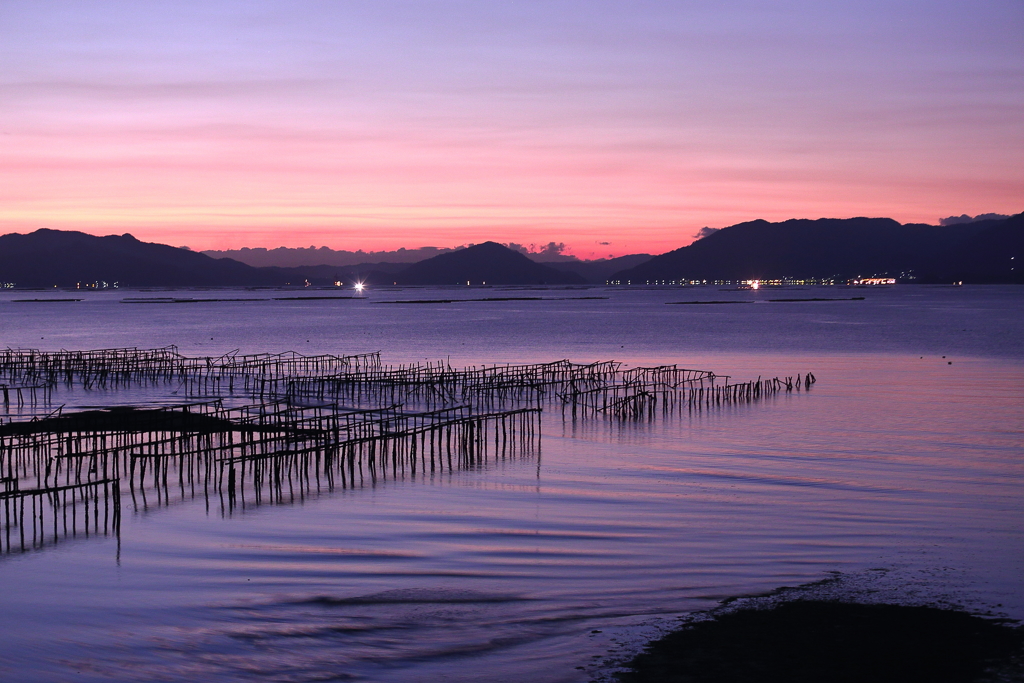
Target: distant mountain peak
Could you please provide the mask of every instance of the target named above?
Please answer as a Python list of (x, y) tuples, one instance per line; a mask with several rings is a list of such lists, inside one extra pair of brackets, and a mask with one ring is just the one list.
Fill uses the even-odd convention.
[(862, 276), (881, 275), (913, 281), (1024, 282), (1024, 270), (1018, 273), (1009, 258), (1020, 251), (1024, 231), (1024, 214), (1003, 219), (962, 222), (939, 226), (900, 223), (890, 218), (794, 219), (773, 223), (760, 219), (729, 226), (690, 244), (609, 276), (609, 280), (635, 284), (758, 279), (846, 279)]
[(586, 281), (577, 274), (558, 270), (535, 262), (523, 254), (493, 241), (489, 241), (441, 254), (417, 263), (402, 271), (394, 279), (399, 284), (440, 285), (473, 284), (581, 284)]
[(23, 287), (83, 286), (87, 283), (102, 282), (124, 286), (254, 285), (276, 283), (276, 276), (229, 259), (213, 259), (204, 255), (161, 244), (142, 242), (130, 234), (97, 236), (75, 231), (65, 231), (42, 228), (28, 234), (14, 233), (0, 236), (0, 280)]

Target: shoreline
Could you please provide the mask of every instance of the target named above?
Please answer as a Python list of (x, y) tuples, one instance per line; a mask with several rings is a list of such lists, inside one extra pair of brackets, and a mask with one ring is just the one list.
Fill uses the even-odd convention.
[[(723, 599), (716, 606), (678, 617), (677, 626), (646, 642), (638, 653), (605, 662), (605, 667), (590, 677), (591, 683), (713, 682), (728, 683), (874, 682), (978, 683), (1024, 681), (1024, 625), (992, 609), (970, 609), (946, 596), (929, 595), (921, 599), (914, 586), (906, 586), (905, 595), (893, 594), (894, 587), (875, 587), (876, 577), (869, 577), (865, 585), (860, 578), (837, 573), (829, 578), (795, 587), (784, 586), (762, 594), (735, 596)], [(884, 576), (888, 570), (874, 570)]]

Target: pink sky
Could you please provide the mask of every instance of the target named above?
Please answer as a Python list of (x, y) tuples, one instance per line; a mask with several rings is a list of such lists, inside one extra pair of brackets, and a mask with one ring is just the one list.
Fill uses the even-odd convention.
[(723, 227), (743, 220), (867, 216), (933, 223), (942, 215), (1024, 211), (1024, 5), (1018, 2), (840, 2), (724, 3), (699, 11), (678, 2), (214, 2), (210, 3), (58, 2), (8, 0), (0, 10), (0, 233), (48, 227), (102, 234), (130, 232), (143, 240), (205, 248), (308, 246), (371, 250), (478, 242), (565, 243), (581, 258), (664, 251), (686, 244), (701, 226)]

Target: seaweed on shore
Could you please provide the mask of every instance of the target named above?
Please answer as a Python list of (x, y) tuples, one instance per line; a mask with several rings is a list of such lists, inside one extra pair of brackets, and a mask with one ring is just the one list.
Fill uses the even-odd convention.
[(1008, 620), (982, 617), (958, 610), (933, 607), (859, 603), (822, 600), (792, 600), (767, 608), (745, 608), (732, 611), (714, 611), (709, 618), (695, 619), (653, 643), (627, 664), (628, 670), (615, 674), (624, 683), (859, 683), (924, 683), (956, 683), (1024, 680), (1023, 627), (1013, 626)]

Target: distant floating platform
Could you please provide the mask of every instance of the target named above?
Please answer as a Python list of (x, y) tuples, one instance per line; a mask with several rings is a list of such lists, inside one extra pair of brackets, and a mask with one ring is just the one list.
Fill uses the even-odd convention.
[(610, 297), (594, 296), (588, 297), (495, 297), (464, 299), (440, 299), (379, 301), (374, 303), (391, 304), (440, 304), (470, 302), (493, 302), (516, 301), (552, 301), (575, 300), (606, 300)]
[(11, 301), (14, 303), (58, 303), (77, 302), (82, 301), (82, 299), (76, 298), (56, 298), (54, 299), (15, 299)]

